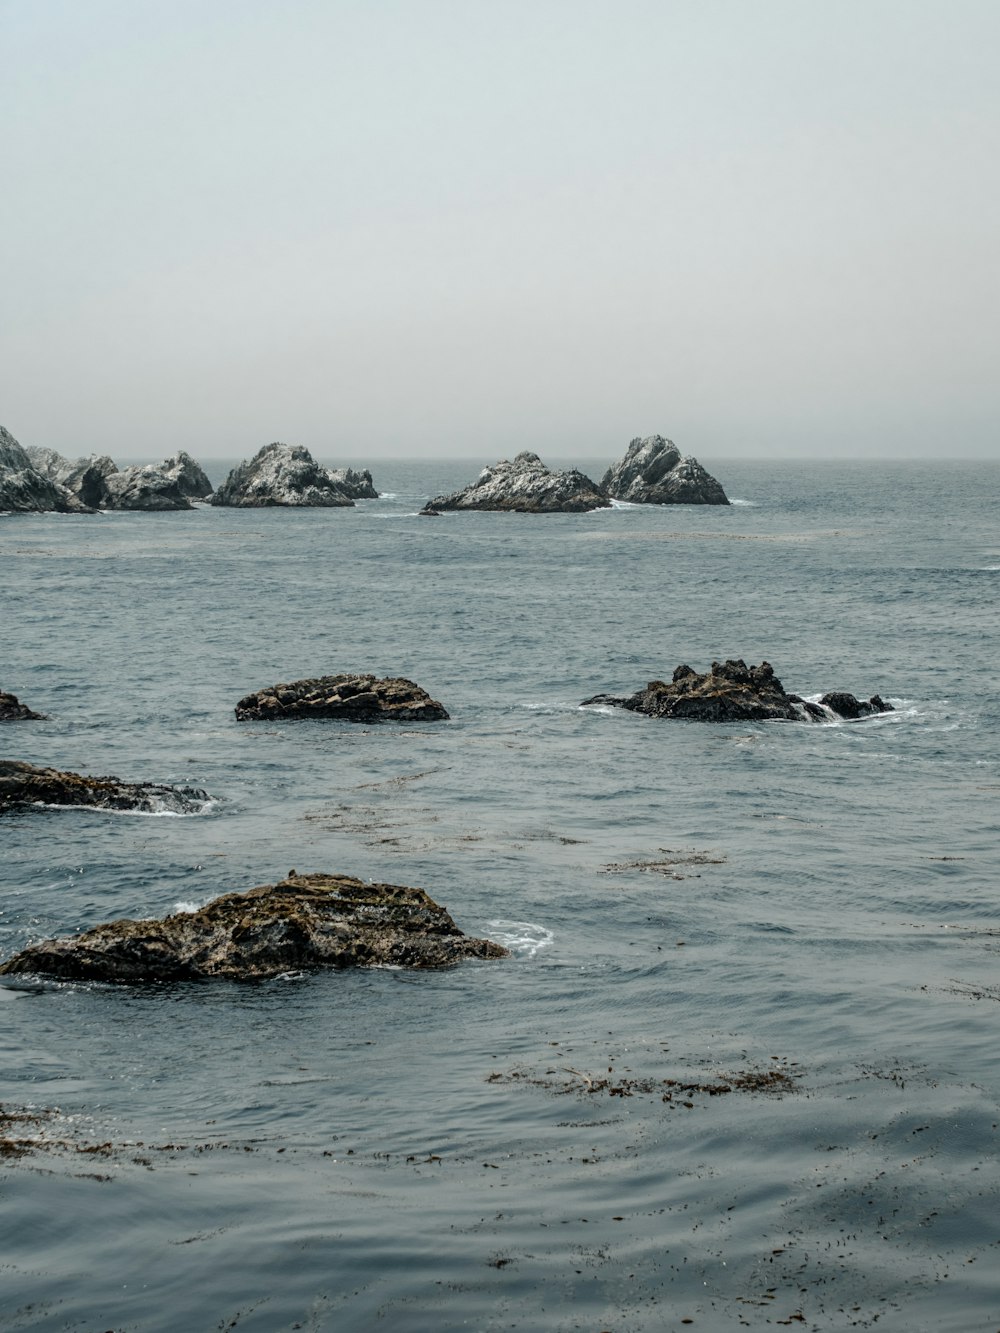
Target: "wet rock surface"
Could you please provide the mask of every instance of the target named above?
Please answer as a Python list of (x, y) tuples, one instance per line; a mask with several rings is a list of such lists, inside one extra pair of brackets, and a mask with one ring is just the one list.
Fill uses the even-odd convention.
[(200, 789), (151, 783), (129, 783), (112, 776), (88, 776), (11, 760), (0, 760), (0, 811), (37, 805), (56, 806), (75, 806), (146, 813), (198, 814), (210, 799), (207, 793)]
[(270, 720), (318, 718), (367, 723), (386, 721), (422, 721), (445, 720), (450, 716), (444, 707), (419, 686), (406, 678), (378, 678), (373, 675), (348, 673), (300, 680), (268, 687), (247, 695), (237, 703), (235, 711), (238, 720)]
[(24, 720), (44, 720), (44, 715), (35, 712), (20, 702), (16, 695), (0, 690), (0, 722)]
[(367, 883), (350, 876), (320, 873), (300, 875), (293, 871), (281, 882), (221, 896), (196, 912), (175, 914), (162, 919), (112, 921), (70, 938), (45, 941), (31, 946), (0, 966), (0, 975), (35, 973), (63, 978), (128, 983), (221, 979), (258, 982), (291, 971), (364, 966), (443, 968), (466, 958), (495, 959), (509, 955), (500, 944), (463, 935), (448, 912), (417, 887)]
[(768, 662), (749, 667), (742, 659), (730, 659), (723, 663), (714, 662), (708, 672), (700, 675), (687, 665), (677, 666), (670, 682), (652, 681), (643, 689), (630, 696), (597, 695), (583, 701), (583, 705), (607, 705), (662, 718), (675, 718), (713, 722), (780, 720), (792, 721), (830, 720), (831, 714), (851, 719), (892, 710), (892, 706), (876, 695), (863, 702), (847, 692), (835, 692), (824, 695), (820, 705), (809, 704), (797, 695), (787, 693)]
[(503, 460), (491, 467), (486, 467), (472, 484), (460, 491), (429, 500), (423, 512), (429, 516), (447, 510), (487, 510), (531, 513), (584, 512), (609, 506), (610, 502), (595, 482), (577, 470), (558, 472), (548, 469), (534, 452), (525, 451), (518, 454), (513, 461)]
[(633, 503), (656, 504), (699, 504), (728, 505), (729, 501), (720, 483), (713, 477), (692, 457), (683, 456), (673, 442), (659, 435), (644, 438), (633, 438), (624, 457), (606, 471), (600, 486), (612, 498)]
[(242, 462), (217, 489), (211, 500), (212, 505), (240, 507), (353, 507), (354, 501), (348, 489), (363, 489), (372, 482), (369, 474), (348, 470), (333, 472), (317, 464), (307, 448), (275, 442), (263, 447), (251, 460)]

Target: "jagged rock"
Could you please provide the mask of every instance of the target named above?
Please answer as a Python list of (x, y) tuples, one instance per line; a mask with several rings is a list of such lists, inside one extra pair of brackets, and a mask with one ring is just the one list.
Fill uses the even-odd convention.
[(328, 469), (328, 475), (344, 493), (353, 500), (362, 499), (379, 499), (379, 493), (374, 485), (371, 472), (367, 468), (359, 471), (351, 468), (344, 469)]
[(104, 480), (106, 495), (104, 503), (108, 509), (155, 512), (192, 509), (191, 495), (208, 495), (212, 487), (198, 465), (184, 452), (159, 464), (133, 466), (106, 476)]
[(601, 483), (602, 489), (613, 498), (634, 503), (663, 504), (701, 504), (728, 505), (729, 501), (721, 485), (692, 457), (683, 457), (673, 442), (659, 435), (644, 438), (636, 437), (631, 441), (623, 458), (606, 472)]
[(71, 512), (76, 506), (67, 492), (34, 466), (27, 452), (5, 428), (0, 425), (0, 511), (25, 512)]
[[(265, 446), (249, 461), (242, 462), (215, 491), (210, 503), (219, 506), (254, 507), (286, 506), (351, 507), (354, 502), (334, 473), (316, 464), (307, 448), (276, 442)], [(351, 484), (364, 483), (365, 477), (370, 481), (370, 474), (351, 473)]]
[(152, 783), (130, 783), (111, 776), (97, 777), (39, 767), (20, 761), (0, 760), (0, 811), (34, 805), (57, 806), (75, 806), (154, 813), (198, 814), (210, 799), (207, 793), (199, 789), (184, 787), (178, 788)]
[(582, 706), (604, 704), (663, 718), (675, 718), (714, 722), (779, 720), (795, 721), (829, 720), (831, 714), (851, 718), (878, 712), (893, 711), (891, 706), (876, 695), (867, 702), (860, 702), (852, 695), (839, 692), (825, 695), (821, 701), (825, 707), (807, 703), (797, 695), (787, 693), (768, 662), (749, 667), (742, 659), (714, 662), (709, 672), (698, 674), (688, 665), (676, 667), (671, 682), (651, 681), (644, 689), (629, 697), (598, 695), (585, 700)]
[(422, 890), (403, 886), (367, 883), (347, 875), (290, 873), (282, 882), (224, 895), (197, 911), (172, 915), (160, 920), (119, 920), (92, 928), (77, 936), (33, 944), (0, 966), (0, 974), (38, 973), (65, 978), (128, 983), (221, 979), (255, 982), (296, 970), (361, 966), (445, 967), (467, 958), (494, 959), (508, 956), (508, 950), (491, 941), (463, 935), (449, 914)]
[(554, 472), (544, 466), (537, 454), (524, 450), (512, 461), (502, 460), (492, 467), (486, 467), (472, 484), (460, 491), (429, 500), (423, 512), (427, 514), (444, 510), (489, 510), (531, 513), (582, 512), (609, 506), (608, 500), (596, 483), (577, 470)]
[(44, 715), (36, 713), (25, 705), (20, 703), (17, 696), (0, 690), (0, 722), (23, 720), (44, 720)]
[(88, 512), (92, 512), (107, 503), (108, 493), (106, 478), (119, 471), (111, 457), (94, 455), (72, 462), (53, 450), (32, 445), (26, 451), (36, 468), (76, 500)]
[(250, 694), (239, 701), (235, 709), (237, 720), (277, 720), (311, 718), (323, 718), (365, 723), (385, 721), (428, 721), (448, 719), (449, 715), (443, 706), (412, 681), (404, 678), (378, 678), (369, 674), (339, 674), (275, 685)]

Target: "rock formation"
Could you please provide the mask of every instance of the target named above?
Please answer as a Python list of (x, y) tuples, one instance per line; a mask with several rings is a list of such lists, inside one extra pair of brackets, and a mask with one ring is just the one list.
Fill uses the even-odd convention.
[(18, 761), (0, 760), (0, 811), (37, 805), (54, 806), (76, 806), (147, 813), (197, 814), (211, 798), (203, 790), (186, 787), (176, 788), (159, 784), (125, 782), (115, 777), (97, 777), (45, 768)]
[(34, 466), (27, 452), (5, 428), (0, 425), (0, 511), (25, 512), (73, 512), (81, 507), (67, 491)]
[(249, 461), (242, 462), (215, 491), (211, 501), (213, 505), (243, 507), (298, 506), (327, 507), (351, 507), (354, 502), (346, 487), (372, 487), (370, 473), (354, 473), (351, 469), (336, 473), (316, 464), (307, 448), (275, 442), (265, 446)]
[(601, 487), (611, 498), (635, 503), (658, 504), (701, 504), (728, 505), (729, 501), (722, 487), (693, 457), (683, 457), (673, 442), (658, 435), (645, 438), (633, 438), (624, 457), (607, 471), (602, 479)]
[(0, 722), (23, 720), (44, 720), (44, 715), (36, 713), (20, 702), (16, 696), (8, 692), (0, 691)]
[(328, 475), (344, 493), (353, 500), (364, 499), (379, 499), (379, 493), (374, 485), (371, 472), (367, 468), (359, 471), (351, 468), (344, 469), (328, 469)]
[(65, 978), (128, 983), (220, 979), (256, 982), (295, 970), (360, 966), (445, 967), (466, 958), (493, 959), (507, 956), (508, 950), (490, 941), (463, 935), (449, 914), (422, 890), (403, 886), (367, 883), (346, 875), (290, 873), (282, 882), (224, 895), (195, 912), (175, 914), (159, 920), (117, 920), (72, 937), (34, 944), (0, 966), (0, 974), (38, 973)]
[(183, 450), (160, 464), (130, 467), (120, 471), (111, 457), (94, 455), (71, 462), (52, 449), (33, 447), (25, 451), (36, 469), (56, 486), (57, 490), (71, 498), (70, 505), (77, 504), (89, 512), (98, 508), (157, 511), (192, 508), (191, 499), (205, 499), (212, 491), (211, 483), (197, 462)]
[(537, 454), (524, 450), (512, 461), (502, 460), (492, 467), (486, 467), (472, 484), (457, 493), (428, 500), (424, 513), (446, 510), (492, 510), (531, 513), (578, 513), (609, 506), (609, 501), (598, 485), (579, 471), (554, 472), (543, 465)]
[(367, 674), (341, 674), (274, 685), (246, 696), (237, 703), (235, 710), (237, 720), (280, 720), (310, 718), (323, 718), (365, 723), (388, 721), (428, 721), (448, 719), (449, 715), (443, 706), (412, 681), (404, 678), (380, 678)]
[(850, 694), (838, 692), (825, 695), (819, 704), (808, 703), (795, 694), (787, 694), (768, 662), (750, 667), (741, 659), (713, 663), (710, 671), (700, 675), (687, 665), (676, 667), (671, 682), (653, 681), (630, 697), (598, 695), (584, 701), (584, 705), (604, 704), (663, 718), (674, 718), (713, 722), (781, 720), (791, 721), (830, 720), (832, 715), (853, 718), (892, 710), (892, 706), (876, 695), (863, 702)]

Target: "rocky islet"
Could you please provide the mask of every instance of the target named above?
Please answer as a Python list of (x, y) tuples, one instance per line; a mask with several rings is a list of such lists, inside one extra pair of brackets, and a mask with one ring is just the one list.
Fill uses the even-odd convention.
[(307, 448), (274, 442), (265, 446), (249, 461), (245, 460), (232, 471), (211, 497), (212, 505), (245, 508), (278, 507), (352, 507), (357, 498), (377, 498), (370, 471), (357, 472), (352, 469), (329, 470), (316, 463)]
[(449, 715), (443, 706), (413, 681), (402, 677), (378, 678), (371, 674), (343, 674), (309, 678), (270, 686), (247, 695), (236, 704), (235, 713), (238, 720), (332, 719), (359, 723), (428, 721), (447, 720)]
[(205, 809), (211, 798), (201, 789), (146, 782), (134, 783), (111, 776), (89, 776), (14, 760), (0, 760), (0, 812), (35, 806), (77, 807), (156, 814), (196, 814)]

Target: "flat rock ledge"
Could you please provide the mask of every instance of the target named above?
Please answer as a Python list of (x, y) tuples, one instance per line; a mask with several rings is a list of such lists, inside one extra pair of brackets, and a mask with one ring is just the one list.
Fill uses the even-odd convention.
[(281, 882), (221, 896), (198, 911), (149, 920), (124, 919), (97, 926), (75, 937), (38, 942), (0, 965), (0, 975), (32, 973), (69, 979), (129, 983), (191, 981), (213, 979), (254, 982), (296, 971), (332, 968), (386, 966), (429, 969), (449, 966), (465, 959), (499, 959), (510, 954), (501, 944), (463, 935), (448, 912), (418, 888), (365, 882), (350, 876), (320, 873), (298, 875), (293, 869)]
[(522, 451), (513, 461), (501, 460), (492, 467), (486, 467), (472, 484), (459, 492), (430, 499), (421, 513), (432, 516), (447, 510), (485, 510), (527, 513), (578, 513), (611, 506), (610, 502), (599, 486), (584, 474), (576, 470), (557, 472), (548, 469), (534, 452)]
[(45, 720), (45, 715), (37, 713), (25, 705), (13, 694), (0, 690), (0, 722), (24, 720)]
[(37, 766), (22, 761), (0, 760), (0, 811), (35, 806), (82, 807), (153, 814), (198, 814), (212, 800), (204, 790), (187, 787), (175, 787), (152, 783), (130, 783), (111, 776), (89, 776)]
[(676, 667), (671, 682), (652, 681), (643, 689), (628, 697), (598, 695), (585, 700), (581, 706), (596, 705), (614, 706), (660, 718), (673, 718), (712, 722), (783, 720), (788, 721), (830, 721), (839, 718), (855, 719), (874, 714), (894, 711), (892, 706), (877, 695), (863, 701), (842, 690), (825, 694), (818, 703), (809, 702), (794, 694), (787, 693), (768, 662), (749, 667), (742, 659), (730, 659), (723, 663), (714, 662), (708, 672), (699, 674), (686, 664)]
[(685, 504), (726, 505), (730, 503), (721, 484), (704, 469), (695, 458), (683, 455), (672, 441), (659, 435), (644, 438), (635, 437), (630, 443), (624, 457), (609, 469), (602, 478), (601, 487), (612, 498), (633, 503), (648, 504)]
[(427, 721), (446, 720), (450, 717), (444, 707), (413, 681), (403, 678), (380, 678), (367, 674), (341, 674), (277, 684), (247, 695), (237, 703), (235, 710), (237, 720), (278, 720), (312, 718), (335, 719), (361, 723), (373, 723), (385, 721)]

